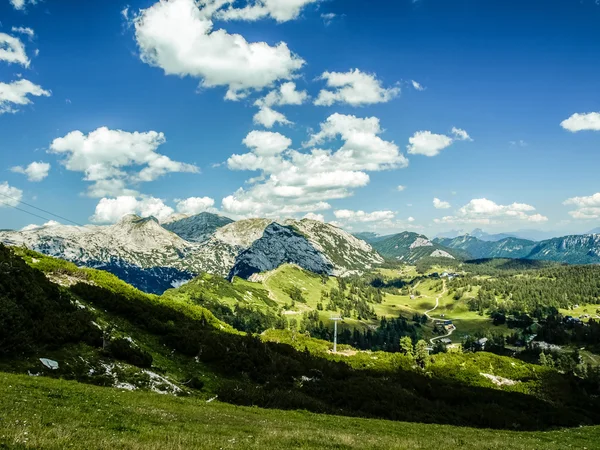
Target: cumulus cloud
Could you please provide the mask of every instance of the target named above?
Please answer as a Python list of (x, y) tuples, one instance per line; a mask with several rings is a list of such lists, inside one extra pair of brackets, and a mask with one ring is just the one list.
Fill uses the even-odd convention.
[(440, 219), (435, 219), (435, 223), (466, 223), (486, 225), (500, 223), (504, 221), (546, 222), (548, 218), (540, 214), (531, 214), (536, 209), (533, 206), (521, 203), (513, 203), (509, 205), (500, 205), (488, 199), (482, 198), (472, 200), (466, 205), (460, 208), (454, 216), (447, 216)]
[(16, 37), (4, 33), (0, 33), (0, 60), (11, 64), (16, 63), (28, 68), (30, 65), (30, 61), (26, 54), (25, 47), (21, 40)]
[(324, 216), (321, 214), (316, 214), (311, 212), (305, 215), (304, 215), (303, 219), (307, 219), (321, 222), (325, 222)]
[[(249, 153), (232, 155), (226, 163), (231, 170), (260, 171), (260, 175), (250, 180), (250, 188), (240, 189), (232, 195), (223, 199), (223, 210), (230, 214), (242, 216), (282, 216), (330, 209), (329, 200), (345, 198), (353, 194), (354, 189), (366, 186), (370, 180), (368, 172), (406, 167), (408, 163), (395, 144), (380, 138), (382, 131), (378, 118), (367, 118), (335, 114), (321, 124), (320, 131), (312, 135), (304, 145), (311, 150), (302, 152), (291, 148), (293, 141), (279, 133), (252, 131), (243, 142), (250, 149)], [(341, 147), (334, 151), (314, 147), (339, 138), (343, 141)]]
[(187, 199), (180, 199), (176, 200), (177, 203), (176, 208), (178, 212), (183, 214), (190, 215), (195, 215), (201, 213), (201, 212), (212, 211), (215, 203), (214, 199), (207, 197), (192, 197)]
[[(230, 5), (225, 9), (221, 10), (216, 13), (216, 17), (223, 20), (235, 20), (254, 21), (270, 17), (280, 23), (296, 19), (299, 15), (302, 9), (307, 5), (319, 2), (321, 0), (254, 0), (248, 5), (242, 8), (236, 8)], [(203, 0), (207, 3), (219, 3), (230, 4), (235, 2), (233, 1), (213, 0)]]
[(89, 219), (95, 223), (116, 223), (124, 216), (130, 214), (136, 214), (142, 217), (147, 217), (152, 216), (161, 221), (166, 219), (174, 213), (173, 208), (169, 207), (160, 199), (152, 197), (147, 197), (139, 199), (133, 196), (121, 196), (114, 198), (102, 198), (97, 205), (95, 209), (95, 214)]
[(588, 131), (600, 131), (600, 112), (581, 113), (576, 113), (567, 119), (560, 123), (561, 127), (571, 132)]
[(341, 221), (345, 221), (354, 223), (361, 222), (377, 222), (391, 220), (395, 218), (395, 213), (391, 211), (376, 211), (369, 213), (359, 210), (360, 211), (344, 210), (334, 210), (334, 216)]
[(398, 185), (396, 189), (399, 192), (401, 192), (405, 190), (406, 188), (406, 186), (402, 185)]
[(290, 81), (282, 84), (278, 89), (270, 91), (266, 96), (260, 99), (256, 100), (255, 105), (261, 107), (268, 106), (266, 107), (291, 105), (301, 105), (309, 98), (307, 91), (301, 91), (297, 90), (296, 83)]
[(576, 209), (569, 212), (572, 217), (576, 219), (600, 219), (600, 193), (597, 193), (590, 196), (578, 197), (574, 197), (566, 200), (563, 204), (568, 205), (572, 205), (576, 207)]
[(308, 93), (305, 91), (298, 91), (295, 82), (285, 82), (278, 89), (270, 91), (266, 96), (255, 101), (254, 105), (259, 107), (259, 110), (254, 117), (254, 123), (262, 125), (268, 128), (272, 128), (276, 124), (289, 125), (293, 123), (288, 120), (284, 114), (273, 109), (272, 106), (297, 105), (302, 105), (308, 98)]
[(433, 206), (437, 209), (446, 209), (451, 208), (451, 204), (449, 202), (443, 201), (438, 198), (434, 198), (433, 201)]
[(4, 207), (13, 206), (17, 206), (22, 199), (23, 195), (23, 191), (17, 188), (11, 186), (6, 182), (2, 182), (0, 185), (0, 208)]
[(288, 125), (293, 123), (287, 119), (285, 115), (266, 106), (264, 106), (253, 116), (253, 122), (258, 125), (262, 125), (267, 128), (272, 128), (275, 124)]
[(62, 226), (59, 222), (52, 220), (49, 221), (41, 225), (31, 224), (26, 226), (21, 229), (21, 231), (30, 231), (43, 228), (47, 228), (51, 227)]
[(329, 90), (325, 89), (321, 90), (314, 104), (320, 106), (330, 106), (336, 103), (345, 103), (354, 106), (360, 106), (372, 104), (389, 102), (400, 94), (400, 87), (384, 88), (381, 81), (377, 79), (375, 75), (361, 72), (358, 68), (345, 73), (337, 72), (326, 72), (321, 75), (320, 79), (326, 81), (327, 87), (334, 90)]
[(10, 0), (11, 5), (17, 10), (25, 10), (27, 5), (36, 5), (38, 2), (38, 0)]
[(33, 162), (26, 167), (18, 166), (11, 168), (11, 172), (23, 174), (27, 176), (29, 181), (36, 182), (40, 182), (48, 176), (51, 166), (49, 163), (41, 162)]
[(18, 111), (18, 106), (28, 105), (32, 103), (30, 96), (38, 97), (43, 96), (47, 97), (51, 95), (50, 91), (45, 90), (40, 86), (33, 83), (25, 79), (21, 79), (10, 83), (4, 83), (0, 82), (0, 114), (9, 113), (14, 113)]
[(426, 89), (420, 83), (414, 80), (411, 80), (411, 83), (414, 89), (418, 91), (423, 91)]
[[(282, 42), (272, 47), (264, 42), (249, 42), (240, 34), (229, 34), (223, 29), (214, 30), (212, 18), (224, 6), (232, 2), (221, 0), (205, 0), (198, 3), (194, 0), (160, 0), (152, 6), (139, 12), (132, 20), (141, 59), (147, 64), (161, 68), (167, 75), (188, 76), (201, 79), (200, 86), (208, 88), (223, 86), (228, 88), (226, 99), (237, 100), (246, 96), (253, 90), (261, 90), (272, 85), (280, 80), (289, 80), (295, 77), (297, 72), (305, 63), (303, 59), (291, 52), (286, 43)], [(299, 3), (295, 0), (291, 2), (266, 1), (261, 3), (273, 5), (281, 3), (282, 13), (275, 5), (272, 9), (272, 14), (277, 17), (286, 17), (284, 10), (289, 11), (285, 4)], [(223, 11), (235, 11), (235, 8)]]
[(453, 137), (440, 134), (435, 134), (429, 131), (418, 131), (409, 139), (408, 152), (410, 154), (418, 154), (430, 157), (436, 156), (443, 150), (451, 145), (458, 140), (463, 140), (472, 141), (472, 140), (466, 131), (455, 127), (451, 131)]
[[(49, 152), (64, 156), (63, 164), (67, 170), (85, 173), (84, 179), (93, 183), (88, 190), (88, 195), (93, 197), (112, 196), (130, 196), (135, 195), (136, 191), (126, 188), (127, 184), (152, 181), (168, 173), (180, 172), (199, 173), (198, 168), (194, 165), (173, 161), (169, 157), (157, 153), (158, 147), (166, 142), (164, 134), (155, 131), (143, 132), (129, 132), (102, 127), (86, 135), (80, 131), (72, 131), (65, 136), (54, 140), (50, 146)], [(127, 172), (127, 168), (136, 168)]]

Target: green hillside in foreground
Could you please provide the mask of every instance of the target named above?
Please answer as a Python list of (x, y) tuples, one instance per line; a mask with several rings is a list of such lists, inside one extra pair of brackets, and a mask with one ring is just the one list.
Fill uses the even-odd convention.
[[(349, 346), (340, 346), (338, 355), (331, 352), (332, 344), (297, 329), (270, 329), (260, 333), (243, 333), (220, 321), (193, 296), (151, 296), (136, 290), (108, 274), (90, 269), (80, 269), (71, 264), (24, 250), (13, 250), (0, 246), (0, 372), (33, 375), (30, 383), (44, 383), (44, 377), (76, 381), (103, 387), (106, 398), (117, 399), (123, 390), (144, 396), (149, 390), (178, 397), (171, 400), (176, 404), (202, 404), (212, 398), (231, 404), (281, 410), (304, 410), (327, 415), (390, 420), (399, 422), (434, 423), (464, 427), (519, 431), (600, 425), (599, 372), (592, 370), (585, 376), (563, 373), (553, 368), (485, 352), (427, 354), (417, 341), (405, 352), (361, 351)], [(43, 388), (30, 392), (56, 402), (70, 398), (88, 413), (110, 407), (86, 406), (87, 395), (63, 393), (49, 396)], [(256, 285), (241, 284), (256, 301), (282, 301), (263, 293), (259, 284), (255, 293), (249, 289)], [(114, 411), (108, 410), (120, 424), (127, 424), (129, 409), (116, 402)], [(37, 408), (17, 420), (34, 423), (45, 409)], [(44, 369), (39, 358), (49, 358), (60, 363), (57, 370)], [(150, 419), (158, 428), (171, 420), (168, 414)], [(249, 423), (248, 434), (252, 435), (257, 423)], [(224, 290), (213, 284), (206, 292)], [(151, 410), (140, 410), (138, 414), (153, 414)], [(199, 285), (208, 284), (205, 279), (197, 279)], [(229, 301), (240, 293), (234, 289)], [(123, 425), (125, 431), (136, 426)], [(265, 417), (275, 417), (268, 410)]]
[(509, 432), (437, 425), (406, 423), (322, 415), (303, 412), (269, 410), (233, 406), (216, 401), (209, 403), (200, 399), (163, 396), (154, 393), (121, 391), (80, 384), (74, 382), (0, 373), (0, 449), (42, 449), (85, 448), (90, 450), (137, 449), (162, 450), (181, 449), (439, 449), (441, 445), (451, 448), (474, 449), (555, 450), (568, 448), (593, 449), (600, 440), (600, 427), (588, 427), (548, 432)]

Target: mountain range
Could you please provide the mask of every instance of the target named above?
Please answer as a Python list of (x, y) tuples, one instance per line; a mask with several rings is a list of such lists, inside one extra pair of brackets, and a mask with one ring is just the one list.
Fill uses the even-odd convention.
[[(560, 237), (560, 233), (530, 229), (524, 229), (512, 232), (498, 233), (488, 233), (478, 227), (470, 232), (463, 230), (453, 230), (446, 232), (438, 233), (435, 238), (446, 238), (455, 239), (453, 238), (469, 235), (475, 237), (483, 241), (499, 241), (508, 238), (515, 238), (536, 241), (540, 241)], [(598, 233), (600, 229), (594, 230), (586, 234), (593, 234)]]
[(458, 249), (452, 249), (430, 240), (426, 236), (411, 232), (405, 232), (387, 236), (379, 236), (367, 233), (358, 234), (385, 258), (394, 259), (403, 262), (412, 264), (425, 257), (440, 257), (454, 259), (465, 259), (470, 256)]
[(106, 226), (80, 226), (52, 225), (26, 228), (20, 231), (0, 230), (0, 242), (13, 246), (23, 246), (41, 253), (71, 261), (79, 265), (105, 270), (114, 274), (143, 291), (159, 294), (170, 288), (180, 286), (201, 273), (209, 273), (230, 279), (234, 277), (249, 278), (258, 273), (270, 271), (286, 263), (294, 264), (315, 273), (339, 276), (364, 272), (389, 260), (412, 264), (424, 258), (435, 257), (461, 260), (495, 258), (516, 258), (555, 261), (572, 264), (600, 264), (600, 234), (566, 236), (538, 242), (511, 236), (489, 235), (481, 230), (463, 236), (431, 239), (421, 234), (406, 232), (385, 236), (367, 233), (352, 235), (333, 225), (308, 219), (276, 221), (262, 218), (235, 221), (209, 212), (192, 216), (177, 215), (162, 223), (152, 217), (144, 218), (134, 215), (125, 216), (117, 224)]
[(464, 251), (476, 259), (493, 258), (512, 258), (554, 261), (571, 264), (600, 264), (600, 234), (588, 234), (586, 235), (573, 235), (550, 239), (538, 242), (510, 237), (494, 242), (480, 240), (470, 235), (462, 236), (452, 239), (442, 239), (436, 238), (433, 242), (452, 249)]
[(161, 225), (154, 217), (144, 218), (129, 214), (112, 226), (72, 226), (56, 225), (26, 228), (20, 231), (0, 231), (0, 242), (13, 246), (24, 246), (35, 251), (70, 261), (80, 265), (109, 271), (144, 292), (161, 293), (172, 287), (181, 285), (200, 273), (210, 273), (230, 278), (234, 276), (249, 277), (255, 273), (275, 268), (284, 263), (293, 263), (313, 272), (339, 275), (366, 270), (383, 262), (383, 258), (368, 244), (332, 225), (310, 220), (287, 220), (280, 224), (269, 219), (248, 219), (235, 222), (227, 218), (208, 213), (188, 217), (178, 217)]

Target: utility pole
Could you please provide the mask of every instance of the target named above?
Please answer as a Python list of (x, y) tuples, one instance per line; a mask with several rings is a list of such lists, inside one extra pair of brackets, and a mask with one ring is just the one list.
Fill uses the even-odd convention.
[(331, 320), (334, 321), (334, 344), (333, 353), (337, 353), (337, 325), (338, 321), (340, 321), (343, 319), (340, 317), (331, 317)]

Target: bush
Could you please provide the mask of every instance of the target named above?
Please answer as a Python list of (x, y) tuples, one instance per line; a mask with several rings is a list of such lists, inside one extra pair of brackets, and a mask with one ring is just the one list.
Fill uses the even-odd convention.
[(111, 341), (107, 350), (115, 358), (121, 360), (138, 367), (145, 368), (149, 368), (152, 366), (153, 358), (151, 354), (138, 347), (133, 345), (128, 339), (118, 338)]

